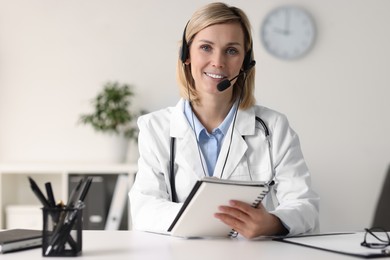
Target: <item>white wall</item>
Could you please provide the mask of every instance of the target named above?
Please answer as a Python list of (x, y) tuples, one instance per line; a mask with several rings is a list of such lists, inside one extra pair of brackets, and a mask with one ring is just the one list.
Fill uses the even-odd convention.
[[(313, 184), (321, 197), (321, 217), (322, 231), (361, 229), (371, 225), (372, 215), (385, 173), (390, 162), (389, 77), (390, 57), (389, 0), (295, 0), (263, 0), (253, 1), (237, 0), (225, 2), (239, 6), (246, 11), (252, 22), (255, 41), (254, 49), (257, 62), (257, 102), (285, 113), (300, 136), (303, 150), (313, 177)], [(133, 84), (137, 93), (135, 106), (153, 110), (176, 104), (178, 97), (175, 76), (177, 45), (186, 22), (195, 9), (210, 1), (193, 1), (171, 0), (164, 1), (86, 0), (0, 0), (0, 162), (82, 162), (98, 158), (97, 143), (103, 141), (88, 128), (76, 124), (79, 114), (89, 111), (89, 101), (107, 80), (114, 80)], [(295, 61), (281, 61), (268, 55), (260, 44), (259, 32), (261, 20), (267, 12), (284, 3), (298, 4), (311, 12), (317, 24), (318, 34), (315, 46), (305, 58)]]

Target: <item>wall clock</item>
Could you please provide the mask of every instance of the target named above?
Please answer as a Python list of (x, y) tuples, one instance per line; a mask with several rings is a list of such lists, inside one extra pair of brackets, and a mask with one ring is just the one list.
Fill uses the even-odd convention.
[(308, 52), (314, 43), (315, 35), (316, 34), (314, 21), (308, 12), (299, 7), (293, 6), (281, 6), (271, 11), (264, 19), (261, 28), (261, 40), (266, 50), (271, 54), (279, 58), (289, 60), (300, 58)]

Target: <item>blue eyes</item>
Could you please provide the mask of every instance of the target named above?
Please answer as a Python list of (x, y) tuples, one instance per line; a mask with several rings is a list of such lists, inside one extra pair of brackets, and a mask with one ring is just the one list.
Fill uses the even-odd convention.
[[(232, 47), (228, 47), (225, 51), (226, 54), (233, 56), (233, 55), (237, 55), (239, 53), (237, 49)], [(202, 50), (206, 52), (210, 52), (212, 51), (212, 47), (209, 45), (202, 45), (200, 46), (201, 50)]]
[(208, 45), (203, 45), (199, 47), (201, 48), (201, 49), (207, 52), (211, 51), (211, 47)]
[(226, 53), (230, 55), (234, 55), (238, 54), (238, 51), (234, 48), (228, 48), (226, 51)]

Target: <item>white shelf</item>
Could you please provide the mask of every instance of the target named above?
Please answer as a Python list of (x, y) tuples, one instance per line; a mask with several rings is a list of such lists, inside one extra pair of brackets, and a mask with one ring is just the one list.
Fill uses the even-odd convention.
[(63, 164), (41, 163), (24, 163), (22, 164), (0, 164), (0, 173), (30, 173), (56, 173), (76, 172), (91, 172), (96, 173), (113, 172), (117, 173), (124, 172), (137, 172), (137, 164), (74, 164)]
[[(70, 174), (97, 174), (101, 175), (106, 174), (128, 174), (129, 180), (129, 188), (133, 184), (134, 176), (137, 170), (137, 164), (64, 164), (42, 163), (21, 163), (19, 164), (0, 164), (0, 229), (5, 229), (5, 208), (9, 205), (40, 205), (40, 203), (31, 190), (28, 180), (28, 176), (31, 176), (37, 183), (40, 188), (44, 191), (44, 183), (48, 182), (52, 183), (55, 198), (65, 200), (68, 196), (68, 178)], [(129, 227), (130, 225), (130, 211), (129, 213)]]

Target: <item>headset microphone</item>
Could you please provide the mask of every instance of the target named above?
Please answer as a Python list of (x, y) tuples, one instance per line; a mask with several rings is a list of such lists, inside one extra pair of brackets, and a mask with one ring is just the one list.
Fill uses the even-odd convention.
[(256, 63), (255, 60), (252, 60), (248, 65), (246, 69), (240, 72), (238, 75), (231, 79), (226, 79), (217, 84), (217, 89), (221, 92), (225, 90), (231, 86), (231, 82), (243, 74), (247, 72), (254, 67)]

